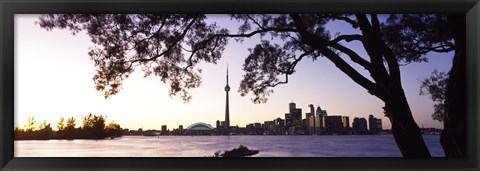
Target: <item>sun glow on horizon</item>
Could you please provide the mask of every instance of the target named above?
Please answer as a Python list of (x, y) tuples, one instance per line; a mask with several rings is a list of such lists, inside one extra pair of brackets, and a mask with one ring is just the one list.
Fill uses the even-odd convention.
[[(46, 31), (35, 24), (38, 15), (15, 15), (15, 126), (23, 127), (29, 116), (34, 116), (38, 124), (45, 120), (55, 129), (60, 117), (75, 117), (78, 128), (81, 124), (81, 117), (90, 113), (107, 116), (107, 122), (114, 121), (123, 127), (134, 130), (139, 128), (159, 130), (163, 124), (171, 130), (181, 125), (185, 128), (196, 122), (203, 122), (215, 126), (217, 120), (223, 121), (225, 109), (225, 76), (227, 61), (229, 70), (230, 100), (230, 125), (244, 127), (249, 123), (269, 121), (279, 117), (283, 119), (288, 111), (288, 104), (293, 100), (302, 111), (303, 119), (308, 111), (307, 106), (312, 104), (328, 111), (328, 115), (340, 115), (349, 116), (352, 123), (354, 117), (367, 117), (371, 114), (382, 120), (383, 129), (390, 129), (390, 122), (383, 114), (383, 102), (355, 83), (325, 58), (321, 58), (315, 61), (303, 60), (297, 66), (296, 73), (289, 77), (288, 84), (277, 86), (266, 104), (255, 104), (250, 100), (251, 94), (243, 97), (237, 92), (243, 73), (242, 66), (249, 49), (259, 41), (258, 37), (247, 39), (242, 43), (231, 40), (217, 64), (202, 63), (197, 67), (202, 69), (202, 83), (200, 87), (188, 90), (193, 97), (190, 102), (184, 103), (179, 96), (168, 97), (169, 86), (160, 81), (160, 78), (153, 76), (144, 77), (144, 73), (139, 69), (124, 80), (123, 89), (117, 94), (105, 100), (103, 93), (95, 90), (92, 78), (95, 73), (94, 63), (87, 54), (89, 49), (93, 44), (88, 36), (83, 31), (74, 36), (69, 31), (61, 30)], [(426, 96), (419, 96), (420, 80), (429, 76), (433, 69), (448, 72), (453, 54), (434, 54), (441, 57), (431, 58), (428, 63), (414, 63), (401, 67), (403, 87), (418, 126), (443, 128), (442, 123), (432, 120), (430, 115), (433, 111), (433, 102)], [(235, 22), (226, 17), (216, 22), (221, 26), (236, 27)]]

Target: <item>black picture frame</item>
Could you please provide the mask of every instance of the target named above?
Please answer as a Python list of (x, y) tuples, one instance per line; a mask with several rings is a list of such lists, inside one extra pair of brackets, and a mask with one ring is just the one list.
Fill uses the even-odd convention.
[[(479, 77), (480, 21), (480, 4), (478, 0), (336, 0), (235, 0), (107, 0), (71, 0), (2, 0), (0, 4), (0, 50), (1, 54), (0, 63), (0, 108), (1, 112), (0, 121), (0, 169), (5, 170), (82, 170), (86, 169), (93, 170), (237, 170), (400, 170), (424, 170), (428, 169), (443, 170), (478, 170), (479, 152), (479, 95)], [(451, 159), (447, 158), (415, 159), (393, 158), (126, 158), (85, 158), (81, 157), (69, 158), (62, 158), (52, 157), (48, 158), (14, 157), (13, 153), (14, 93), (14, 21), (14, 14), (67, 13), (314, 13), (322, 13), (457, 13), (467, 15), (467, 109), (468, 113), (467, 128), (468, 153), (466, 158)]]

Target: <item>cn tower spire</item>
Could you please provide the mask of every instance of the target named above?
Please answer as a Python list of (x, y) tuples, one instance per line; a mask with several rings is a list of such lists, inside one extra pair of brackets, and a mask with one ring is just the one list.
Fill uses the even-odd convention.
[(228, 84), (228, 64), (227, 62), (227, 67), (226, 80), (226, 84), (225, 88), (226, 94), (226, 99), (225, 116), (225, 120), (224, 124), (225, 134), (229, 134), (230, 125), (229, 114), (229, 94), (230, 88)]
[(228, 86), (228, 76), (229, 78), (228, 71), (228, 62), (227, 65), (227, 69), (226, 82)]

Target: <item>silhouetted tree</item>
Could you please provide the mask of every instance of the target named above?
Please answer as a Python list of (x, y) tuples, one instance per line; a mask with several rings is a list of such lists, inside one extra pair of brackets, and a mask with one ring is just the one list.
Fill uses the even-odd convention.
[(444, 118), (444, 111), (445, 113), (444, 103), (446, 94), (446, 90), (448, 79), (448, 74), (434, 70), (434, 71), (430, 77), (423, 80), (420, 89), (420, 95), (429, 95), (431, 100), (435, 102), (434, 107), (434, 112), (432, 115), (432, 119), (435, 120), (442, 122)]
[(56, 137), (59, 138), (63, 138), (65, 133), (65, 128), (66, 128), (65, 124), (64, 117), (61, 117), (59, 122), (57, 124), (57, 128)]
[(77, 137), (77, 132), (78, 132), (76, 128), (75, 127), (76, 124), (75, 121), (74, 117), (70, 117), (72, 118), (68, 118), (66, 122), (65, 133), (65, 138), (68, 139), (73, 139)]
[(45, 120), (40, 124), (39, 129), (36, 133), (36, 139), (47, 140), (47, 139), (51, 139), (53, 135), (53, 131), (51, 126), (49, 126), (51, 125), (46, 123), (46, 120)]
[(454, 51), (454, 55), (452, 67), (449, 74), (445, 92), (444, 111), (444, 116), (443, 121), (444, 125), (444, 129), (441, 136), (441, 143), (447, 157), (464, 157), (466, 152), (466, 61), (466, 18), (464, 14), (432, 15), (410, 15), (405, 14), (401, 15), (391, 15), (384, 26), (384, 38), (392, 48), (396, 54), (401, 54), (399, 59), (403, 59), (407, 62), (416, 61), (427, 61), (426, 56), (428, 52), (437, 52), (442, 53)]
[(447, 17), (451, 34), (455, 42), (455, 50), (452, 67), (449, 73), (449, 78), (447, 89), (447, 93), (445, 101), (445, 106), (444, 129), (441, 136), (441, 143), (447, 157), (463, 157), (467, 156), (466, 145), (466, 119), (467, 113), (466, 106), (467, 102), (466, 91), (466, 63), (467, 65), (466, 56), (466, 18), (465, 14), (452, 15), (452, 14)]
[[(199, 87), (201, 70), (192, 70), (201, 61), (216, 63), (227, 42), (226, 38), (217, 36), (207, 41), (203, 39), (214, 36), (228, 33), (227, 29), (220, 29), (214, 24), (206, 24), (204, 15), (176, 14), (165, 15), (147, 14), (115, 15), (107, 14), (90, 15), (86, 14), (63, 14), (61, 15), (43, 15), (40, 19), (40, 26), (49, 30), (57, 27), (70, 29), (74, 34), (85, 29), (95, 45), (89, 53), (97, 68), (97, 74), (93, 77), (97, 90), (105, 92), (105, 98), (115, 94), (121, 89), (123, 79), (127, 78), (135, 68), (140, 68), (145, 72), (145, 76), (153, 74), (160, 77), (162, 82), (170, 84), (170, 96), (179, 93), (186, 102), (191, 98), (186, 89)], [(184, 51), (192, 52), (188, 59), (184, 59)]]
[(119, 137), (123, 135), (123, 130), (120, 125), (112, 121), (108, 126), (105, 125), (106, 121), (106, 117), (101, 115), (97, 116), (90, 113), (89, 115), (83, 116), (83, 125), (79, 128), (74, 127), (76, 125), (74, 117), (68, 118), (65, 125), (64, 121), (64, 117), (61, 117), (58, 125), (57, 126), (58, 131), (53, 131), (52, 127), (44, 120), (38, 127), (35, 127), (35, 121), (33, 116), (28, 118), (25, 127), (30, 129), (28, 131), (17, 126), (14, 131), (14, 140), (37, 140), (60, 139), (103, 139), (106, 137)]
[(120, 125), (116, 123), (113, 120), (106, 128), (106, 136), (109, 137), (119, 137), (123, 134), (123, 130)]
[[(403, 90), (400, 77), (399, 62), (404, 56), (395, 48), (405, 46), (385, 39), (386, 27), (382, 26), (376, 14), (369, 15), (370, 19), (364, 14), (349, 15), (337, 14), (297, 14), (263, 15), (239, 14), (231, 16), (240, 22), (239, 33), (231, 34), (228, 30), (219, 28), (214, 24), (207, 24), (205, 15), (192, 15), (174, 14), (170, 15), (126, 14), (109, 14), (87, 15), (62, 14), (60, 15), (43, 15), (40, 19), (40, 26), (49, 30), (56, 28), (70, 29), (74, 34), (85, 29), (96, 45), (89, 53), (97, 68), (97, 73), (94, 77), (97, 90), (105, 91), (105, 98), (116, 93), (121, 89), (121, 82), (137, 67), (141, 67), (147, 75), (154, 73), (171, 86), (170, 95), (174, 95), (179, 92), (186, 102), (190, 99), (186, 89), (197, 87), (200, 83), (199, 70), (193, 70), (199, 61), (215, 63), (220, 57), (228, 38), (235, 38), (239, 41), (255, 35), (260, 35), (262, 39), (254, 48), (249, 49), (250, 53), (246, 59), (243, 68), (246, 72), (240, 86), (239, 91), (243, 96), (251, 92), (255, 96), (252, 100), (256, 103), (266, 102), (268, 95), (273, 92), (272, 87), (282, 84), (288, 83), (288, 76), (293, 74), (298, 61), (308, 58), (315, 60), (321, 56), (325, 57), (355, 82), (364, 88), (371, 94), (385, 102), (385, 115), (390, 119), (395, 140), (404, 157), (431, 157), (421, 135), (419, 127), (414, 120)], [(331, 34), (324, 26), (331, 21), (345, 22), (362, 34)], [(356, 52), (344, 45), (353, 41), (361, 43), (368, 54), (362, 57)], [(344, 54), (347, 58), (367, 70), (371, 78), (364, 77), (339, 55)], [(265, 35), (275, 40), (281, 40), (281, 44), (273, 43), (263, 38)], [(283, 74), (285, 79), (279, 79)]]
[(18, 125), (16, 128), (15, 126), (14, 133), (14, 140), (20, 140), (25, 139), (25, 130), (20, 128)]
[(28, 116), (27, 122), (25, 126), (25, 131), (27, 132), (31, 132), (36, 131), (36, 122), (34, 118), (34, 116), (30, 116), (29, 118)]
[(94, 115), (91, 113), (83, 117), (82, 120), (83, 124), (81, 128), (82, 132), (84, 138), (93, 139), (102, 139), (106, 137), (105, 126), (105, 119), (101, 114), (100, 116)]

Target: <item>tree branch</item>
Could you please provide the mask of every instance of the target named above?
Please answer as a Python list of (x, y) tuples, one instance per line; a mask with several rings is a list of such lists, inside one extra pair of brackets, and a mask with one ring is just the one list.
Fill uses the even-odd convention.
[(340, 45), (341, 44), (331, 42), (330, 44), (329, 42), (329, 46), (338, 50), (349, 56), (352, 61), (360, 65), (365, 68), (365, 69), (370, 71), (372, 66), (371, 67), (371, 63), (370, 63), (366, 60), (357, 54), (357, 53), (350, 49), (345, 47), (346, 46)]
[(131, 63), (130, 64), (129, 69), (133, 64), (133, 63), (137, 62), (141, 62), (152, 61), (158, 58), (159, 57), (164, 55), (170, 52), (175, 45), (184, 38), (186, 34), (194, 23), (197, 21), (198, 17), (195, 17), (186, 27), (183, 31), (181, 35), (169, 46), (168, 47), (166, 50), (159, 54), (155, 55), (150, 58), (146, 59), (138, 59), (130, 61), (127, 61)]
[(357, 28), (359, 27), (358, 22), (355, 21), (347, 17), (332, 17), (339, 20), (342, 20), (352, 25), (353, 28)]
[[(383, 59), (381, 52), (376, 49), (384, 42), (381, 41), (380, 32), (376, 32), (372, 25), (369, 22), (367, 18), (364, 14), (355, 14), (359, 22), (359, 26), (361, 30), (364, 37), (362, 40), (362, 43), (366, 51), (369, 56), (372, 67), (371, 66), (370, 74), (374, 80), (382, 86), (382, 88), (386, 88), (388, 80), (389, 80), (389, 76), (385, 67)], [(377, 21), (371, 21), (374, 23), (378, 22), (378, 18)], [(372, 19), (373, 20), (377, 19), (374, 16)]]
[(315, 35), (308, 32), (299, 15), (297, 14), (290, 14), (297, 28), (297, 29), (301, 36), (301, 40), (305, 43), (317, 49), (326, 57), (335, 64), (336, 67), (338, 68), (348, 76), (355, 82), (367, 90), (370, 94), (374, 95), (383, 100), (387, 99), (384, 91), (374, 83), (369, 80), (360, 74), (347, 63), (343, 59), (330, 49), (326, 45), (327, 41)]
[(308, 51), (299, 56), (299, 58), (296, 58), (294, 62), (292, 62), (292, 63), (289, 67), (285, 73), (285, 77), (286, 77), (285, 81), (274, 83), (276, 84), (268, 84), (269, 87), (274, 87), (281, 84), (285, 84), (288, 83), (288, 75), (294, 74), (293, 73), (293, 72), (295, 68), (299, 61), (301, 61), (303, 58), (304, 57), (314, 52), (316, 50), (312, 50)]
[(255, 19), (248, 14), (245, 15), (256, 24), (259, 28), (264, 29), (264, 27), (258, 23)]
[(361, 41), (363, 37), (362, 35), (354, 34), (352, 35), (341, 35), (330, 41), (333, 42), (337, 42), (337, 43), (343, 40), (347, 41), (348, 42), (352, 42), (350, 41), (356, 40)]

